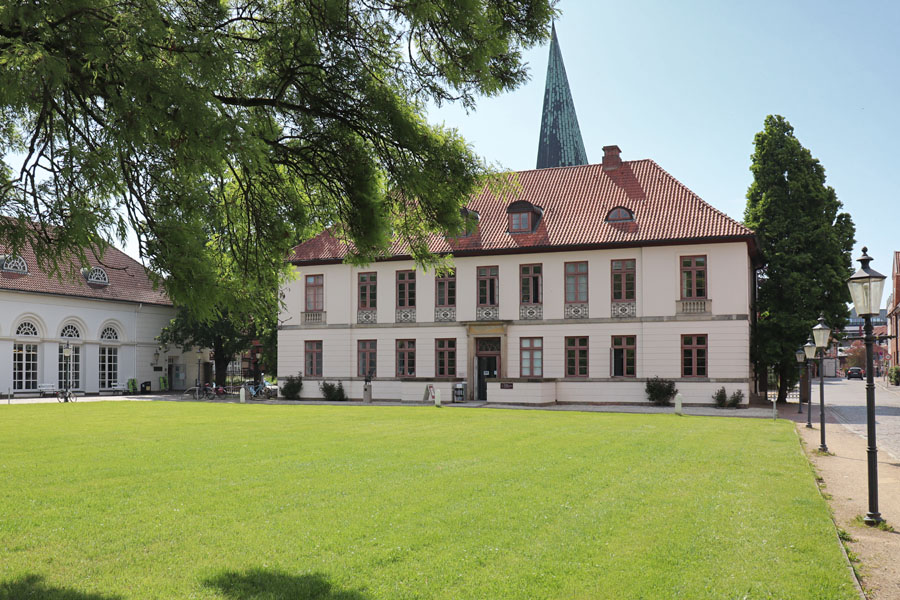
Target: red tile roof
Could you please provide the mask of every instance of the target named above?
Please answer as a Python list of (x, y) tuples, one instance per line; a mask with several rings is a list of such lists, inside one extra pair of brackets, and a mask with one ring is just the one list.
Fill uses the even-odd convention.
[[(543, 209), (543, 215), (534, 233), (510, 234), (507, 230), (506, 200), (497, 197), (485, 188), (466, 205), (481, 215), (478, 231), (469, 237), (449, 240), (437, 235), (430, 236), (429, 247), (435, 253), (453, 252), (457, 257), (469, 254), (490, 254), (607, 247), (629, 247), (698, 241), (746, 241), (754, 253), (756, 248), (753, 232), (704, 201), (651, 160), (624, 161), (617, 169), (605, 170), (601, 164), (520, 171), (509, 176), (518, 178), (519, 194), (511, 200), (525, 200)], [(333, 262), (346, 256), (349, 248), (326, 231), (297, 246), (289, 259), (294, 264)], [(634, 213), (634, 222), (607, 223), (605, 219), (609, 210), (622, 205)], [(408, 245), (399, 241), (394, 243), (387, 258), (408, 256)]]
[[(61, 278), (49, 276), (38, 268), (38, 262), (31, 247), (26, 247), (20, 254), (27, 264), (28, 273), (24, 275), (0, 270), (0, 290), (7, 290), (127, 302), (166, 305), (173, 305), (162, 289), (155, 289), (146, 271), (142, 265), (116, 248), (108, 247), (100, 262), (88, 252), (88, 257), (91, 267), (100, 267), (107, 273), (109, 285), (88, 284), (85, 278), (79, 274), (73, 277), (65, 273)], [(5, 247), (0, 243), (0, 255), (7, 254)], [(78, 258), (73, 255), (72, 264), (79, 264)]]

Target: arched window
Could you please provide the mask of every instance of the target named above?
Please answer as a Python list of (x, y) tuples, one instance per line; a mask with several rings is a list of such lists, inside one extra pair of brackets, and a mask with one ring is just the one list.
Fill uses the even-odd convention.
[(116, 329), (112, 327), (105, 327), (102, 331), (100, 335), (100, 340), (118, 340), (118, 334)]
[(36, 326), (30, 321), (23, 321), (18, 327), (16, 331), (16, 336), (38, 336), (38, 330)]
[(64, 338), (79, 338), (81, 337), (79, 329), (75, 325), (69, 324), (62, 329), (60, 336)]
[(620, 206), (612, 209), (608, 214), (606, 218), (606, 222), (626, 222), (634, 220), (634, 214), (629, 209)]
[(4, 257), (0, 261), (0, 266), (4, 272), (5, 271), (14, 273), (27, 274), (28, 270), (25, 260), (20, 256), (15, 256), (9, 255)]
[(88, 282), (92, 284), (105, 285), (109, 285), (109, 279), (105, 270), (99, 267), (94, 267), (89, 270), (90, 271), (82, 270), (86, 272), (85, 276)]

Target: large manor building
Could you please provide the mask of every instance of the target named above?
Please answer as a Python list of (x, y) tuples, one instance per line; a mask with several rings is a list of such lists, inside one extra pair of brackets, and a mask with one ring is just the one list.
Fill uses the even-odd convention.
[(343, 263), (348, 249), (326, 231), (296, 247), (291, 260), (298, 277), (282, 289), (285, 305), (279, 337), (279, 377), (300, 374), (304, 379), (302, 398), (321, 397), (318, 381), (342, 382), (350, 398), (362, 398), (364, 381), (370, 377), (375, 400), (421, 401), (428, 384), (450, 399), (456, 384), (465, 384), (467, 400), (528, 404), (618, 402), (646, 402), (645, 381), (656, 376), (674, 380), (686, 402), (709, 403), (715, 389), (741, 390), (748, 398), (753, 386), (749, 350), (756, 253), (754, 233), (701, 199), (652, 160), (622, 160), (619, 146), (606, 146), (601, 164), (588, 164), (555, 32), (551, 42), (537, 169), (511, 174), (520, 188), (512, 203), (484, 188), (464, 209), (478, 221), (477, 228), (458, 238), (431, 237), (430, 250), (453, 255), (454, 271), (440, 274), (417, 269), (404, 245), (396, 244), (389, 255), (363, 268)]

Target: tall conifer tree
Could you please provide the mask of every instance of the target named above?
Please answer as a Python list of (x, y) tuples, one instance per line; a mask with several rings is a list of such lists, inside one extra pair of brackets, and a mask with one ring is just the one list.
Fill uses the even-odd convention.
[(764, 130), (756, 134), (751, 167), (754, 179), (747, 193), (745, 224), (756, 231), (765, 266), (759, 273), (757, 307), (758, 319), (754, 328), (751, 352), (758, 368), (774, 367), (779, 375), (778, 401), (783, 401), (789, 388), (797, 379), (795, 350), (805, 342), (821, 311), (832, 329), (843, 327), (848, 314), (849, 293), (845, 280), (852, 274), (850, 253), (853, 249), (855, 228), (849, 214), (844, 212), (833, 188), (826, 185), (825, 169), (798, 140), (790, 123), (782, 117), (769, 115), (766, 119)]

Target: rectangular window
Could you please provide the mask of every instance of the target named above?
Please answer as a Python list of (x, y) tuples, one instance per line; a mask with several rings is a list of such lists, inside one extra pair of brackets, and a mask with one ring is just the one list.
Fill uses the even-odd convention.
[(305, 280), (306, 288), (305, 295), (306, 312), (316, 312), (324, 310), (324, 275), (306, 275)]
[(565, 350), (566, 372), (567, 377), (588, 377), (588, 337), (565, 337)]
[(436, 306), (441, 307), (456, 307), (456, 291), (455, 287), (456, 281), (456, 276), (455, 271), (448, 271), (435, 278), (436, 291), (435, 300)]
[(586, 262), (575, 262), (565, 263), (565, 303), (586, 303), (588, 300), (588, 263)]
[(415, 377), (415, 364), (416, 360), (415, 353), (415, 340), (397, 340), (396, 345), (397, 377)]
[(519, 213), (511, 213), (509, 216), (509, 232), (529, 232), (531, 229), (531, 223), (530, 219), (531, 213), (527, 212), (523, 212)]
[(498, 277), (499, 269), (496, 265), (489, 267), (477, 267), (478, 306), (498, 306)]
[(305, 341), (305, 347), (306, 377), (323, 377), (323, 341)]
[(632, 259), (616, 260), (611, 261), (611, 280), (612, 301), (635, 301), (635, 278), (636, 272), (635, 265), (636, 261)]
[(373, 309), (377, 308), (377, 273), (372, 272), (358, 274), (359, 300), (359, 309)]
[(416, 305), (415, 282), (415, 271), (410, 270), (396, 272), (397, 286), (397, 308), (414, 308)]
[(37, 366), (37, 358), (38, 348), (37, 344), (24, 344), (18, 343), (13, 345), (13, 389), (19, 391), (33, 390), (37, 389), (37, 381), (38, 377)]
[[(60, 344), (58, 352), (58, 389), (81, 389), (80, 380), (80, 346), (70, 346), (71, 353), (68, 359), (64, 356), (64, 344)], [(65, 383), (68, 382), (68, 387)]]
[(682, 299), (706, 299), (707, 295), (706, 256), (684, 256), (680, 258), (681, 264), (681, 291)]
[(358, 376), (374, 378), (376, 375), (376, 366), (377, 344), (377, 340), (358, 340)]
[(113, 388), (117, 385), (118, 361), (117, 347), (100, 346), (100, 361), (99, 365), (100, 385), (100, 389), (109, 389)]
[(524, 378), (527, 377), (543, 377), (542, 362), (542, 338), (520, 338), (520, 376)]
[(612, 377), (636, 377), (636, 336), (612, 336)]
[(531, 265), (520, 265), (520, 300), (521, 304), (542, 304), (542, 264), (533, 264)]
[(441, 377), (456, 377), (456, 339), (435, 339), (436, 361), (436, 376)]
[(684, 335), (682, 338), (682, 377), (707, 377), (707, 335)]

